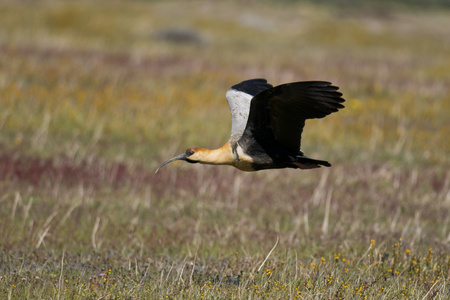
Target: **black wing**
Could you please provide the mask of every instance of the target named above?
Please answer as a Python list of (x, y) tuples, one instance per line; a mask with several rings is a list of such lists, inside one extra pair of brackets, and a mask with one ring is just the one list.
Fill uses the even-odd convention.
[(253, 140), (260, 144), (267, 144), (275, 141), (284, 147), (288, 152), (297, 153), (300, 151), (300, 143), (302, 131), (305, 124), (305, 119), (322, 118), (345, 107), (341, 104), (345, 101), (336, 86), (332, 86), (330, 82), (314, 81), (283, 84), (261, 92), (252, 99), (248, 121), (240, 141), (243, 146), (247, 148), (251, 147), (248, 141)]
[(232, 89), (246, 93), (251, 95), (254, 96), (263, 91), (269, 89), (273, 87), (271, 84), (267, 83), (267, 79), (258, 78), (260, 79), (252, 79), (244, 81), (238, 84), (232, 86), (231, 89)]

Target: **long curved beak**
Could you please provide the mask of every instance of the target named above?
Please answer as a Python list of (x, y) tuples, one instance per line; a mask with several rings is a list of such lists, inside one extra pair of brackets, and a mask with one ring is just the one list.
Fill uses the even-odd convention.
[(184, 154), (179, 155), (168, 160), (163, 163), (156, 169), (155, 174), (163, 167), (168, 164), (174, 161), (179, 160), (185, 160), (186, 162), (187, 157), (186, 153), (182, 153)]

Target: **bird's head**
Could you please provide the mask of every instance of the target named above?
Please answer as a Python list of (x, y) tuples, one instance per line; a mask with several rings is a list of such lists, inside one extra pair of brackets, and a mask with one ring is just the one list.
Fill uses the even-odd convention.
[(196, 163), (200, 162), (202, 157), (202, 153), (204, 149), (200, 148), (193, 147), (188, 149), (182, 154), (174, 157), (166, 161), (159, 166), (155, 172), (156, 173), (163, 167), (168, 164), (174, 161), (178, 160), (182, 160), (186, 161), (190, 163)]

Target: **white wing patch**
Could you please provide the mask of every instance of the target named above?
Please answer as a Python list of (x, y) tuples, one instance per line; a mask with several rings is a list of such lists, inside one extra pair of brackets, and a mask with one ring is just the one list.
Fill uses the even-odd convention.
[(249, 114), (251, 99), (252, 101), (253, 96), (244, 92), (233, 89), (229, 89), (226, 94), (226, 98), (230, 109), (232, 121), (231, 135), (229, 141), (237, 141), (241, 137), (246, 126)]

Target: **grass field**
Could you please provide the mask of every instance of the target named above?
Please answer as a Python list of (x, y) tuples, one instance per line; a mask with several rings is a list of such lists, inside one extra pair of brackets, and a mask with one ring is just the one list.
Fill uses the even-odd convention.
[[(363, 299), (447, 299), (450, 295), (450, 10), (441, 8), (407, 7), (399, 5), (346, 5), (283, 2), (193, 1), (47, 1), (29, 2), (0, 1), (0, 299)], [(161, 162), (193, 146), (217, 148), (228, 139), (231, 123), (224, 92), (233, 84), (254, 77), (265, 77), (273, 84), (305, 80), (328, 80), (339, 86), (347, 101), (345, 109), (324, 119), (308, 121), (303, 134), (303, 151), (311, 157), (330, 161), (334, 167), (307, 171), (277, 170), (246, 173), (227, 167), (180, 164), (168, 165), (155, 176), (154, 171)]]

